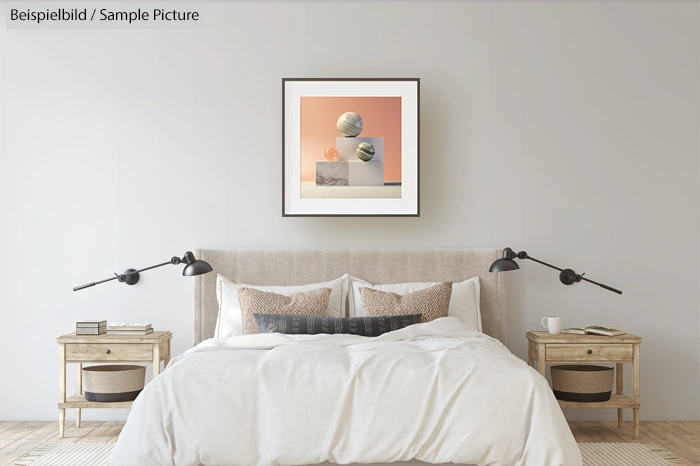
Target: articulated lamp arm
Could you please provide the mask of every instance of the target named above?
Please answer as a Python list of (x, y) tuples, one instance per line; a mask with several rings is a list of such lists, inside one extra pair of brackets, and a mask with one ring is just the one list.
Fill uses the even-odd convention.
[(183, 263), (187, 264), (182, 274), (188, 276), (207, 273), (213, 270), (211, 266), (206, 262), (201, 260), (196, 259), (192, 252), (187, 251), (182, 258), (174, 256), (169, 261), (158, 264), (137, 270), (133, 269), (127, 269), (124, 273), (120, 274), (114, 273), (115, 276), (104, 280), (89, 283), (73, 288), (73, 291), (77, 291), (116, 279), (120, 282), (130, 285), (136, 284), (140, 278), (140, 272), (171, 264), (176, 265)]
[(563, 269), (534, 258), (530, 256), (524, 251), (516, 253), (508, 247), (504, 249), (503, 257), (497, 260), (491, 265), (490, 272), (498, 272), (516, 270), (520, 268), (514, 260), (516, 258), (523, 260), (530, 260), (559, 271), (561, 284), (569, 285), (583, 281), (586, 281), (618, 294), (622, 294), (621, 291), (611, 287), (584, 277), (585, 274), (577, 274), (571, 269)]

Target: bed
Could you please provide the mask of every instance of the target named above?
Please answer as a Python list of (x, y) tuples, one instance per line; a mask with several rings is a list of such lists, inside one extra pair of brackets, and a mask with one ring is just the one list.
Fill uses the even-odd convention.
[[(111, 466), (238, 466), (302, 466), (314, 464), (467, 464), (517, 466), (581, 465), (581, 455), (559, 407), (545, 379), (506, 349), (506, 292), (502, 274), (489, 274), (489, 265), (502, 254), (498, 249), (306, 250), (256, 249), (219, 250), (199, 249), (194, 255), (210, 263), (215, 272), (195, 277), (194, 310), (194, 348), (177, 357), (137, 398), (113, 453)], [(226, 339), (213, 337), (217, 321), (216, 272), (235, 282), (259, 285), (300, 285), (334, 279), (347, 273), (375, 284), (387, 283), (460, 281), (479, 276), (482, 332), (471, 330), (451, 316), (369, 338), (352, 335), (248, 335)]]

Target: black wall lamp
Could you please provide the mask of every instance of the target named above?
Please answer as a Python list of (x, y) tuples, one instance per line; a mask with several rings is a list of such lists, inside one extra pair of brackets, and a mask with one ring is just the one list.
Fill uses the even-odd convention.
[(202, 260), (197, 260), (192, 252), (187, 251), (182, 258), (174, 256), (167, 262), (137, 270), (133, 269), (128, 269), (122, 274), (114, 274), (115, 276), (101, 281), (93, 282), (73, 288), (73, 292), (112, 280), (117, 280), (128, 285), (134, 285), (140, 280), (140, 272), (170, 264), (174, 265), (178, 265), (182, 263), (186, 264), (182, 273), (183, 276), (193, 276), (207, 273), (213, 270), (210, 264)]
[(571, 285), (582, 281), (586, 281), (618, 294), (622, 294), (622, 292), (606, 285), (599, 283), (583, 277), (584, 274), (577, 274), (571, 269), (562, 269), (529, 256), (524, 250), (516, 253), (508, 247), (504, 249), (503, 257), (495, 261), (490, 267), (489, 272), (504, 272), (520, 269), (519, 265), (514, 260), (515, 258), (522, 259), (528, 259), (554, 269), (560, 271), (559, 277), (562, 284)]

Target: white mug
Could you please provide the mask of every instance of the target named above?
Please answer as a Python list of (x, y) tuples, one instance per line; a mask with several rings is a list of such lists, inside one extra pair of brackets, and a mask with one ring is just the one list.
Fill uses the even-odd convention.
[[(560, 334), (562, 327), (562, 317), (558, 316), (549, 316), (542, 319), (542, 325), (548, 330), (551, 335), (556, 335)], [(546, 319), (546, 324), (545, 322)]]

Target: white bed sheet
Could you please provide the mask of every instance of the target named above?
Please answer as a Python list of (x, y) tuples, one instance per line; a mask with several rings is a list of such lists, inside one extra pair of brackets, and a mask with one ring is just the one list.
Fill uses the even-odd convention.
[(445, 463), (514, 466), (581, 466), (581, 456), (562, 413), (545, 379), (508, 351), (500, 342), (479, 332), (470, 331), (454, 316), (369, 338), (347, 335), (291, 335), (267, 334), (208, 340), (178, 357), (138, 396), (113, 452), (111, 466), (238, 466), (292, 466), (328, 463), (384, 463), (417, 460), (433, 464)]
[[(391, 464), (393, 466), (455, 466), (455, 463), (444, 463), (437, 465), (415, 460), (410, 460), (412, 461), (403, 462), (381, 463), (361, 464), (347, 465), (350, 466), (387, 466), (387, 464)], [(316, 465), (303, 465), (306, 466), (330, 466), (335, 463), (324, 462)], [(471, 465), (458, 465), (461, 466), (479, 466), (478, 465)]]

